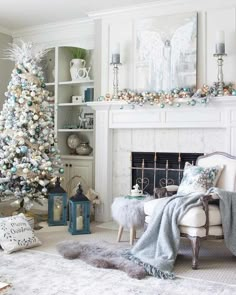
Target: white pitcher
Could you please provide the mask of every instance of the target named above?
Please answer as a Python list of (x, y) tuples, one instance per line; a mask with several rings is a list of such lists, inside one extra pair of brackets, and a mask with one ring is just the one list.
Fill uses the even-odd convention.
[(72, 59), (70, 62), (70, 72), (72, 80), (77, 80), (83, 78), (83, 73), (84, 73), (83, 69), (82, 72), (80, 69), (84, 68), (86, 64), (86, 61), (82, 59)]

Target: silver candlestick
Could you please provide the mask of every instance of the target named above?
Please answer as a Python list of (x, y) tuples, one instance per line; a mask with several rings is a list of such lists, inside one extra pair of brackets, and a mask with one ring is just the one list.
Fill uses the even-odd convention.
[(223, 84), (224, 86), (223, 77), (223, 56), (227, 56), (227, 54), (223, 53), (216, 53), (212, 56), (217, 57), (218, 72), (217, 76), (218, 82), (218, 96), (222, 96), (224, 95)]
[(119, 67), (121, 65), (120, 60), (120, 54), (112, 54), (112, 62), (109, 64), (113, 65), (113, 93), (112, 100), (116, 100), (118, 99), (119, 83), (118, 77)]

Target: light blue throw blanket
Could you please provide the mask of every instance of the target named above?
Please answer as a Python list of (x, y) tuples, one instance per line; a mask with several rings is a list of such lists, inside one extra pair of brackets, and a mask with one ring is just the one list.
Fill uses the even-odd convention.
[[(123, 254), (124, 256), (138, 264), (143, 265), (148, 274), (165, 279), (172, 279), (175, 277), (172, 272), (175, 260), (179, 249), (180, 239), (180, 233), (178, 225), (181, 219), (186, 212), (193, 207), (200, 205), (200, 200), (201, 194), (192, 193), (185, 196), (175, 195), (169, 198), (160, 199), (157, 205), (155, 206), (153, 214), (147, 229), (132, 249)], [(236, 256), (236, 193), (230, 193), (218, 189), (212, 188), (211, 191), (218, 194), (220, 198), (220, 208), (223, 219), (223, 227), (227, 246)]]

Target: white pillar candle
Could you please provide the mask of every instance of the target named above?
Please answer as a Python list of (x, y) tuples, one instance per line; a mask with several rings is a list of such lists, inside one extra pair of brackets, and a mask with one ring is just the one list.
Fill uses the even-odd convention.
[(224, 31), (217, 31), (216, 34), (216, 54), (225, 54), (225, 36)]
[(54, 218), (54, 221), (60, 221), (61, 219), (62, 211), (62, 207), (58, 205), (54, 207), (53, 216), (54, 216), (53, 220)]
[(112, 63), (115, 64), (119, 64), (120, 62), (120, 44), (118, 43), (116, 43), (113, 48), (112, 51)]
[(78, 216), (76, 219), (76, 229), (78, 230), (82, 230), (83, 228), (83, 216)]

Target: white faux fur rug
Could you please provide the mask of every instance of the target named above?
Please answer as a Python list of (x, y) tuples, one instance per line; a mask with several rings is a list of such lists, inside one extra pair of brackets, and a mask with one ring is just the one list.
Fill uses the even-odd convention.
[(11, 288), (0, 294), (15, 295), (94, 295), (153, 295), (181, 295), (186, 294), (197, 295), (201, 294), (206, 295), (230, 295), (236, 293), (236, 286), (221, 284), (199, 280), (190, 279), (162, 280), (151, 277), (138, 281), (138, 280), (129, 278), (126, 273), (116, 270), (97, 269), (80, 260), (67, 260), (58, 255), (39, 252), (35, 249), (18, 252), (7, 255), (0, 251), (0, 281), (11, 283)]

